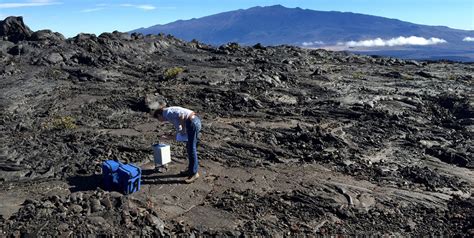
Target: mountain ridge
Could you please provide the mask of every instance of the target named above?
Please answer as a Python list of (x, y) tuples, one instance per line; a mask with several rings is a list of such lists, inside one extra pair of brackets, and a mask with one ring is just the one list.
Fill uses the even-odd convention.
[[(235, 42), (245, 45), (252, 45), (258, 43), (265, 45), (276, 45), (287, 44), (304, 47), (306, 42), (317, 42), (316, 46), (321, 47), (344, 45), (345, 42), (367, 40), (379, 38), (386, 40), (398, 37), (406, 37), (415, 36), (429, 39), (433, 37), (445, 40), (446, 44), (437, 45), (435, 49), (451, 49), (455, 52), (464, 51), (474, 60), (474, 43), (462, 41), (466, 37), (474, 35), (474, 31), (455, 29), (444, 26), (431, 26), (407, 22), (397, 19), (350, 12), (326, 11), (320, 11), (298, 8), (287, 8), (281, 5), (263, 7), (255, 7), (219, 13), (203, 17), (186, 20), (179, 20), (165, 24), (159, 24), (130, 31), (148, 34), (167, 33), (186, 40), (196, 40), (214, 45), (219, 45), (231, 42)], [(428, 57), (437, 55), (432, 48), (427, 48)], [(422, 49), (424, 48), (405, 44), (404, 49)]]

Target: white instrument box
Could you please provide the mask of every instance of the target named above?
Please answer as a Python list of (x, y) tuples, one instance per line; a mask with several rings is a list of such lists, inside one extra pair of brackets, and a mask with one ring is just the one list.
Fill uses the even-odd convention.
[(171, 162), (170, 149), (170, 145), (164, 144), (154, 144), (153, 147), (154, 155), (154, 159), (155, 165), (164, 165), (170, 162)]

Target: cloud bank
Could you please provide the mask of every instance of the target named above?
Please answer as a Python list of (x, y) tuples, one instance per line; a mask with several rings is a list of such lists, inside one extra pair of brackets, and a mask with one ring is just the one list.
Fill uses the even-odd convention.
[(322, 45), (325, 43), (322, 41), (315, 41), (311, 42), (303, 42), (302, 45), (303, 46), (307, 47), (312, 46), (318, 45)]
[(350, 47), (387, 47), (411, 45), (421, 46), (441, 44), (442, 43), (447, 43), (447, 40), (432, 37), (428, 39), (421, 37), (414, 36), (406, 37), (400, 36), (400, 37), (388, 39), (389, 40), (384, 40), (380, 38), (358, 41), (351, 41), (343, 43), (339, 43), (338, 45), (344, 45)]
[(53, 5), (60, 4), (62, 3), (51, 0), (30, 0), (32, 1), (21, 2), (1, 3), (0, 4), (0, 9), (14, 8), (31, 7), (35, 7)]
[(468, 42), (474, 42), (474, 37), (465, 37), (463, 40), (463, 41)]

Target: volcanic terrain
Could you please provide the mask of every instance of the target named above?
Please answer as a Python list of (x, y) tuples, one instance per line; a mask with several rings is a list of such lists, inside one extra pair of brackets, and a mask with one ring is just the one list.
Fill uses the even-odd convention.
[[(32, 32), (19, 17), (9, 17), (0, 23), (0, 236), (18, 236), (30, 235), (59, 237), (96, 235), (141, 236), (176, 235), (336, 235), (427, 235), (474, 236), (473, 159), (474, 104), (473, 89), (474, 65), (450, 62), (427, 62), (365, 56), (288, 46), (266, 47), (258, 44), (252, 47), (244, 47), (231, 43), (216, 48), (196, 41), (186, 42), (167, 35), (147, 35), (112, 32), (99, 35), (81, 34), (69, 39), (48, 30)], [(189, 186), (176, 174), (187, 166), (185, 145), (173, 140), (174, 132), (171, 124), (163, 124), (150, 117), (148, 103), (152, 99), (195, 110), (203, 122), (199, 153), (201, 178)], [(109, 158), (140, 165), (143, 169), (142, 186), (139, 192), (129, 195), (102, 190), (101, 163)], [(173, 160), (166, 172), (154, 171), (152, 143), (170, 143)]]

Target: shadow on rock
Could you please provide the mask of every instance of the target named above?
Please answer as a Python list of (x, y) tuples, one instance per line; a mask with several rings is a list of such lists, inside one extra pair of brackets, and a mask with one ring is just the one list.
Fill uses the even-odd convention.
[(156, 173), (158, 172), (154, 169), (142, 169), (142, 176), (146, 176), (151, 175)]
[(69, 188), (71, 192), (71, 193), (79, 191), (90, 191), (95, 190), (102, 185), (102, 180), (103, 180), (101, 175), (90, 175), (88, 176), (74, 176), (67, 179), (68, 183), (71, 187)]

